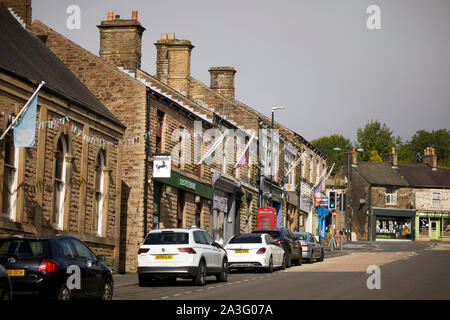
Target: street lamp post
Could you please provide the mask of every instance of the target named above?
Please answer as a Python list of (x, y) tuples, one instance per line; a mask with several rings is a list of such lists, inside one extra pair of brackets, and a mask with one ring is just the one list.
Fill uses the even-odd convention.
[(284, 107), (272, 107), (271, 129), (271, 162), (270, 171), (271, 169), (270, 176), (270, 203), (271, 207), (275, 207), (273, 205), (273, 197), (272, 193), (273, 191), (272, 186), (273, 180), (273, 176), (274, 152), (274, 147), (273, 149), (274, 143), (274, 133), (273, 135), (274, 127), (274, 113), (276, 110), (285, 109)]

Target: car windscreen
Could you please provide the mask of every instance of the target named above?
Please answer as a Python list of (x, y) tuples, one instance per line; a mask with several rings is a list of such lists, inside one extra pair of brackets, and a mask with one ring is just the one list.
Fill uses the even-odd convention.
[(305, 240), (306, 242), (307, 238), (307, 235), (305, 234), (295, 234), (296, 237), (300, 240)]
[(256, 232), (259, 233), (266, 233), (270, 235), (273, 239), (279, 239), (281, 237), (281, 233), (280, 231), (268, 230), (257, 230), (259, 231), (254, 231), (256, 234)]
[(249, 234), (247, 235), (242, 235), (232, 238), (229, 242), (230, 244), (245, 243), (262, 243), (262, 239), (260, 234)]
[(43, 257), (48, 256), (48, 240), (32, 239), (0, 239), (0, 259), (11, 255), (16, 257), (20, 259), (23, 258), (39, 258)]
[(188, 244), (189, 242), (189, 234), (185, 232), (159, 232), (157, 233), (150, 233), (147, 237), (144, 242), (145, 245), (158, 245), (179, 244)]

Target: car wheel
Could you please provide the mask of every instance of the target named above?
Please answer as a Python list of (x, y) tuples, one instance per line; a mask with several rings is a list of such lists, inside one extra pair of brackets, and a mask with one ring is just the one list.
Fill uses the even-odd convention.
[(138, 280), (138, 285), (141, 287), (147, 286), (151, 283), (152, 279), (150, 276), (147, 276), (139, 275)]
[(269, 259), (269, 264), (267, 269), (265, 270), (269, 273), (273, 273), (274, 270), (273, 265), (273, 258), (271, 255)]
[(63, 286), (62, 286), (57, 298), (59, 300), (72, 300), (72, 296), (71, 292), (68, 287), (67, 287), (65, 283)]
[(281, 267), (280, 268), (281, 270), (285, 270), (286, 268), (286, 259), (285, 254), (283, 254), (282, 263)]
[(4, 283), (0, 283), (0, 301), (7, 301), (11, 300), (10, 292), (7, 285)]
[(222, 282), (227, 282), (228, 278), (228, 264), (226, 259), (224, 259), (222, 263), (222, 269), (220, 274), (216, 276), (217, 281)]
[(113, 289), (111, 281), (107, 280), (106, 280), (104, 285), (102, 294), (101, 299), (104, 300), (112, 300), (113, 293)]
[(324, 251), (322, 248), (320, 258), (317, 260), (321, 262), (324, 261)]
[(202, 260), (199, 265), (196, 277), (194, 279), (194, 284), (198, 286), (204, 286), (206, 282), (206, 265), (204, 261)]
[(290, 268), (292, 263), (291, 258), (291, 254), (289, 251), (286, 256), (286, 268)]
[(311, 253), (310, 257), (308, 261), (309, 263), (313, 263), (315, 259), (314, 256), (314, 250), (312, 250)]

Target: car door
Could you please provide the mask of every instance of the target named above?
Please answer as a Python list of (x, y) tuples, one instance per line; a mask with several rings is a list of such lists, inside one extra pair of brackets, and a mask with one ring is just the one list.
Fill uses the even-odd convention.
[(292, 253), (293, 253), (293, 257), (294, 259), (298, 259), (300, 256), (301, 244), (300, 242), (291, 231), (288, 231), (288, 236), (291, 240), (293, 244)]
[[(62, 238), (57, 241), (57, 245), (59, 250), (59, 255), (63, 257), (67, 263), (66, 272), (68, 268), (73, 269), (73, 266), (78, 267), (80, 271), (80, 278), (78, 279), (72, 278), (70, 282), (71, 283), (67, 283), (68, 278), (72, 276), (76, 277), (74, 270), (67, 274), (66, 286), (67, 285), (71, 291), (71, 293), (73, 298), (78, 298), (84, 296), (88, 294), (87, 289), (87, 271), (83, 260), (79, 259), (76, 251), (70, 239)], [(79, 281), (80, 288), (76, 288), (78, 280)]]
[(274, 244), (274, 242), (273, 238), (269, 235), (265, 235), (265, 239), (267, 246), (269, 249), (273, 257), (273, 262), (275, 266), (278, 266), (282, 264), (282, 262), (284, 250), (283, 250), (278, 246)]
[(208, 248), (210, 253), (212, 257), (212, 262), (211, 267), (216, 270), (221, 268), (222, 264), (222, 249), (217, 247), (214, 240), (213, 239), (207, 232), (203, 231), (202, 232), (207, 241), (209, 247)]
[(81, 261), (83, 266), (85, 270), (84, 274), (85, 276), (85, 280), (86, 294), (91, 296), (98, 295), (101, 290), (103, 279), (103, 273), (99, 262), (95, 255), (85, 244), (80, 241), (76, 239), (71, 239), (73, 245), (77, 253), (77, 258)]
[(312, 257), (316, 258), (318, 254), (318, 250), (320, 253), (320, 248), (318, 248), (317, 244), (318, 244), (316, 240), (314, 235), (312, 234), (310, 234), (309, 241), (310, 241), (311, 249), (313, 250), (314, 254), (314, 256)]

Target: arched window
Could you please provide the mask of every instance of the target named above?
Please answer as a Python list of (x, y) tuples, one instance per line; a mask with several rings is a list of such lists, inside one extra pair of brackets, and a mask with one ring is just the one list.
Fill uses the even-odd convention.
[(94, 208), (94, 233), (99, 236), (101, 236), (103, 232), (102, 228), (103, 214), (103, 208), (104, 186), (104, 178), (105, 158), (102, 152), (100, 152), (97, 157), (96, 163), (95, 174)]
[(14, 146), (12, 135), (10, 134), (6, 140), (4, 162), (3, 190), (2, 200), (2, 213), (3, 217), (7, 218), (15, 222), (16, 216), (16, 206), (17, 184), (18, 160), (18, 150)]
[(66, 179), (66, 164), (65, 157), (67, 153), (67, 143), (62, 135), (58, 140), (57, 145), (57, 149), (55, 155), (55, 162), (54, 185), (54, 197), (53, 220), (53, 226), (58, 229), (63, 229), (64, 213), (64, 202)]

